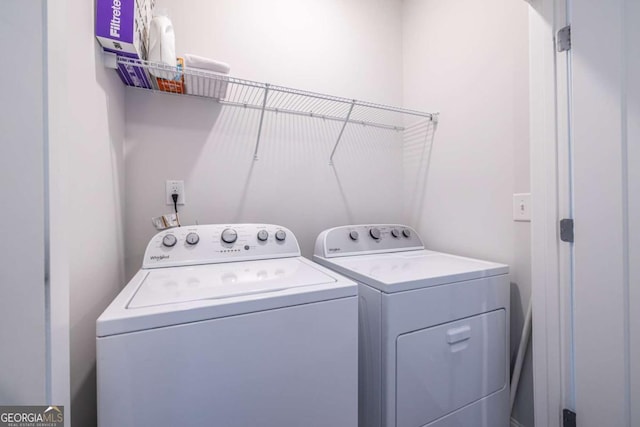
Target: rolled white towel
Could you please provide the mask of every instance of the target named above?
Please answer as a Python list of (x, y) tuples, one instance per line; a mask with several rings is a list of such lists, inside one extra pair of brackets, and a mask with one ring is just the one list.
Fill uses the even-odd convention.
[(184, 54), (185, 66), (187, 68), (197, 68), (224, 74), (228, 74), (230, 71), (230, 66), (223, 62), (191, 54)]

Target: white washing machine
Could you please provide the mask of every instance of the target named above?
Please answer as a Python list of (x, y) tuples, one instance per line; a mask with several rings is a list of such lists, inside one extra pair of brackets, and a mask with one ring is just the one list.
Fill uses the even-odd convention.
[(208, 225), (176, 228), (159, 233), (148, 244), (141, 269), (97, 320), (98, 419), (100, 427), (186, 426), (249, 427), (356, 427), (357, 420), (357, 285), (327, 269), (301, 257), (297, 240), (291, 231), (274, 225), (242, 224), (238, 225)]
[(315, 261), (359, 282), (360, 335), (359, 340), (359, 426), (365, 427), (507, 427), (509, 423), (509, 291), (508, 266), (426, 250), (416, 232), (409, 227), (400, 225), (358, 225), (333, 228), (322, 232), (316, 240)]

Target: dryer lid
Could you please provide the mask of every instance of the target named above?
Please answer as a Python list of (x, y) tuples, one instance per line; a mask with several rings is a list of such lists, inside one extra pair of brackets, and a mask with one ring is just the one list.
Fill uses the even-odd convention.
[(314, 258), (319, 262), (349, 277), (388, 293), (428, 287), (475, 279), (509, 273), (507, 265), (426, 250), (417, 250), (382, 254), (364, 255), (330, 259)]

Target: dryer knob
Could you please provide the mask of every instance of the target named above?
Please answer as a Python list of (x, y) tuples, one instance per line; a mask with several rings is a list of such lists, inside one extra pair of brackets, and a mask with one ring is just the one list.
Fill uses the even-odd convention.
[(349, 233), (349, 237), (354, 241), (357, 241), (359, 237), (359, 233), (358, 232), (354, 230)]
[(278, 230), (277, 232), (276, 230), (275, 236), (276, 240), (280, 241), (284, 241), (286, 238), (286, 232), (283, 230)]
[(163, 237), (162, 244), (166, 247), (171, 247), (175, 246), (177, 242), (177, 238), (172, 234), (167, 234)]
[(224, 230), (223, 231), (221, 237), (222, 241), (228, 244), (234, 243), (237, 239), (237, 232), (232, 229), (228, 228)]
[(257, 234), (257, 238), (258, 240), (263, 242), (267, 240), (269, 235), (269, 233), (265, 230), (260, 230)]
[(400, 233), (399, 230), (394, 228), (394, 229), (391, 230), (391, 235), (395, 238), (396, 238), (400, 237)]
[(408, 229), (404, 229), (402, 232), (403, 236), (406, 238), (412, 237), (411, 236), (411, 231)]
[(373, 239), (378, 240), (380, 239), (380, 230), (377, 228), (371, 228), (369, 232), (370, 235)]

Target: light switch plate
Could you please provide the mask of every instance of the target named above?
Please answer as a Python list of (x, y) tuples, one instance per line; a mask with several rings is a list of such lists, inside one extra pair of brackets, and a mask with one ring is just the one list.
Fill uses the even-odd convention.
[(531, 221), (531, 193), (517, 193), (513, 195), (513, 217), (514, 221)]

